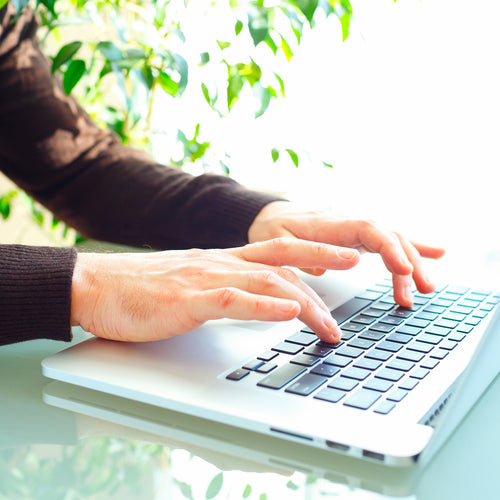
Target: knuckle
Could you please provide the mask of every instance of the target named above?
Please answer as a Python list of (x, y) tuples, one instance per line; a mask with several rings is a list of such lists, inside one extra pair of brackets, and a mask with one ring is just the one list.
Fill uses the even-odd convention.
[(279, 268), (277, 272), (279, 276), (280, 276), (284, 279), (290, 282), (295, 282), (298, 278), (296, 274), (291, 270), (287, 268)]
[(292, 239), (284, 237), (279, 237), (281, 238), (276, 238), (272, 240), (271, 241), (271, 246), (273, 251), (279, 254), (287, 252), (290, 248)]
[(233, 305), (237, 299), (237, 294), (235, 289), (229, 288), (223, 288), (216, 291), (216, 299), (217, 303), (222, 309), (226, 309)]

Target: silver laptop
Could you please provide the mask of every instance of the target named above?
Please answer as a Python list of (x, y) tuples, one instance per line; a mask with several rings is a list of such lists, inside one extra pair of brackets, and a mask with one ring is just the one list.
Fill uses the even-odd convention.
[(392, 466), (407, 466), (426, 462), (440, 447), (499, 371), (498, 352), (500, 348), (500, 314), (495, 307), (499, 297), (495, 292), (463, 286), (439, 286), (435, 293), (428, 295), (415, 294), (415, 306), (405, 310), (394, 303), (390, 284), (372, 258), (367, 258), (357, 269), (310, 279), (310, 283), (323, 298), (341, 325), (344, 337), (338, 345), (324, 344), (298, 320), (282, 323), (215, 321), (187, 334), (163, 341), (137, 344), (90, 339), (45, 359), (42, 364), (43, 374), (57, 380), (317, 448)]

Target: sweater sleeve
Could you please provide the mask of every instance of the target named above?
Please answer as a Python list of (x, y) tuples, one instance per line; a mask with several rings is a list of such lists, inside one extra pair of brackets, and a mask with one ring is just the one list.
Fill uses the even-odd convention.
[(195, 177), (177, 169), (158, 164), (146, 153), (122, 145), (114, 134), (98, 128), (77, 103), (66, 95), (51, 74), (50, 64), (40, 52), (35, 39), (36, 25), (32, 10), (24, 9), (16, 22), (12, 21), (12, 6), (7, 5), (0, 20), (0, 169), (26, 191), (52, 211), (58, 217), (88, 237), (140, 247), (144, 246), (157, 249), (206, 248), (237, 246), (247, 243), (248, 227), (264, 205), (279, 198), (244, 188), (229, 177), (208, 174)]
[(0, 345), (26, 340), (42, 338), (67, 341), (71, 340), (70, 320), (72, 275), (76, 256), (76, 250), (69, 248), (35, 247), (16, 245), (0, 245)]

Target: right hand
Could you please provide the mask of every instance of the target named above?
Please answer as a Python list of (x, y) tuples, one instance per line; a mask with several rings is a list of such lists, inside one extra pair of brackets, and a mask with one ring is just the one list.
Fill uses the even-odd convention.
[(281, 321), (298, 318), (314, 330), (323, 341), (335, 343), (340, 339), (340, 329), (323, 302), (311, 288), (300, 280), (294, 272), (281, 266), (312, 267), (341, 270), (353, 267), (359, 260), (359, 253), (355, 250), (326, 244), (287, 238), (278, 238), (237, 248), (218, 250), (196, 250), (158, 252), (149, 254), (78, 254), (73, 278), (72, 293), (71, 322), (100, 337), (124, 341), (148, 341), (164, 339), (190, 331), (208, 320), (223, 318), (250, 320)]

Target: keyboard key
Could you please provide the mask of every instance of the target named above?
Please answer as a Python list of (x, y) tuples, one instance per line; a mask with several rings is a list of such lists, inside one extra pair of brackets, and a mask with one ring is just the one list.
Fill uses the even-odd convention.
[(393, 356), (392, 352), (374, 349), (369, 351), (365, 354), (365, 358), (373, 359), (381, 361), (386, 361), (392, 357)]
[(406, 319), (412, 316), (413, 312), (409, 310), (401, 307), (398, 307), (398, 308), (390, 312), (390, 316), (398, 317), (399, 318)]
[(375, 345), (375, 342), (368, 340), (364, 339), (356, 338), (348, 344), (348, 346), (363, 349), (368, 349)]
[(254, 370), (256, 371), (256, 372), (264, 374), (269, 373), (277, 367), (279, 365), (277, 365), (273, 363), (265, 363)]
[(284, 392), (292, 393), (297, 395), (306, 396), (310, 394), (328, 380), (328, 378), (308, 373), (299, 378), (296, 382), (292, 383)]
[(446, 340), (444, 342), (440, 344), (440, 348), (449, 351), (453, 350), (456, 347), (457, 343), (452, 341)]
[(412, 326), (403, 325), (403, 326), (397, 329), (396, 332), (402, 334), (406, 335), (415, 336), (419, 334), (422, 330), (421, 328), (412, 327)]
[(406, 326), (409, 326), (414, 327), (420, 329), (427, 328), (425, 327), (429, 326), (430, 322), (429, 320), (420, 319), (416, 318), (412, 318), (406, 322)]
[(385, 415), (387, 414), (394, 409), (395, 405), (395, 403), (389, 401), (385, 401), (381, 403), (374, 409), (375, 414), (376, 413)]
[(381, 342), (376, 346), (377, 351), (378, 350), (384, 350), (392, 352), (398, 352), (403, 346), (402, 344), (394, 342), (387, 340), (385, 340)]
[(387, 392), (393, 385), (390, 381), (374, 378), (373, 378), (363, 385), (364, 388), (380, 392)]
[(453, 321), (459, 322), (463, 321), (466, 317), (466, 315), (458, 313), (448, 312), (443, 315), (443, 319)]
[(394, 301), (391, 300), (390, 302), (384, 300), (379, 302), (372, 304), (371, 308), (386, 312), (390, 310), (394, 307)]
[(463, 306), (456, 305), (451, 311), (451, 312), (461, 314), (467, 315), (471, 313), (472, 311), (473, 310), (467, 307), (461, 307)]
[(263, 387), (270, 388), (275, 390), (280, 389), (295, 378), (307, 370), (302, 366), (289, 363), (284, 365), (280, 367), (275, 370), (269, 375), (260, 381), (257, 385)]
[(371, 308), (368, 309), (363, 311), (363, 314), (374, 318), (379, 318), (384, 315), (384, 311), (379, 310)]
[(425, 330), (425, 333), (431, 334), (437, 336), (443, 337), (447, 336), (450, 332), (451, 331), (447, 328), (443, 328), (438, 326), (431, 326)]
[(364, 299), (372, 301), (374, 301), (379, 299), (385, 294), (381, 292), (370, 291), (368, 290), (356, 295), (356, 298)]
[(370, 330), (373, 331), (380, 332), (386, 334), (394, 330), (395, 326), (390, 324), (379, 322), (375, 324), (371, 326), (370, 325)]
[(427, 354), (435, 347), (432, 344), (421, 342), (417, 340), (418, 341), (416, 341), (409, 345), (408, 349), (414, 351)]
[(412, 369), (415, 365), (415, 364), (410, 361), (401, 359), (395, 359), (386, 365), (389, 368), (406, 372)]
[(457, 327), (459, 323), (459, 322), (445, 319), (441, 319), (435, 322), (435, 326), (440, 327), (451, 329), (453, 329)]
[(331, 311), (332, 316), (336, 320), (339, 325), (356, 314), (372, 303), (372, 301), (364, 299), (358, 298), (353, 298), (347, 302), (342, 305)]
[(355, 333), (347, 330), (343, 330), (341, 327), (341, 340), (343, 341), (347, 341), (355, 337)]
[(428, 334), (429, 333), (423, 333), (425, 334), (421, 334), (418, 338), (418, 342), (421, 342), (429, 344), (436, 345), (440, 343), (443, 339), (440, 336)]
[(474, 329), (472, 325), (468, 325), (464, 324), (464, 325), (459, 326), (456, 331), (459, 332), (467, 334), (471, 332)]
[(344, 397), (346, 393), (340, 390), (329, 388), (325, 388), (318, 392), (313, 398), (325, 401), (335, 403), (339, 401)]
[(314, 343), (318, 340), (318, 337), (314, 334), (313, 334), (306, 332), (300, 331), (291, 336), (286, 339), (286, 341), (304, 346), (308, 346)]
[(246, 363), (242, 368), (250, 371), (254, 371), (255, 370), (259, 367), (264, 364), (264, 361), (258, 359), (254, 359)]
[(448, 340), (453, 341), (459, 342), (463, 340), (465, 338), (465, 334), (460, 332), (453, 332), (452, 334), (448, 336)]
[(303, 350), (303, 347), (297, 344), (290, 343), (285, 341), (278, 344), (271, 349), (275, 351), (288, 354), (296, 354)]
[(362, 314), (360, 314), (352, 319), (351, 322), (354, 323), (358, 323), (362, 325), (369, 325), (375, 321), (376, 321), (376, 319), (372, 317), (366, 316)]
[(448, 354), (449, 352), (446, 350), (442, 349), (438, 349), (434, 351), (430, 356), (432, 358), (440, 360), (445, 358)]
[(386, 339), (389, 341), (398, 343), (402, 344), (406, 344), (412, 340), (414, 339), (411, 335), (407, 335), (403, 333), (399, 333), (397, 332), (392, 334)]
[(331, 377), (337, 374), (340, 370), (341, 369), (335, 366), (323, 363), (314, 367), (310, 372), (311, 373), (327, 377)]
[(408, 378), (401, 383), (399, 384), (399, 388), (404, 390), (409, 391), (416, 387), (418, 385), (419, 381), (416, 379)]
[(406, 349), (405, 350), (399, 353), (398, 352), (397, 358), (413, 362), (415, 363), (420, 361), (426, 356), (423, 353)]
[(391, 369), (389, 368), (384, 368), (375, 373), (375, 377), (390, 381), (395, 382), (399, 381), (404, 375), (404, 373), (400, 371)]
[(378, 341), (385, 337), (384, 333), (377, 332), (370, 330), (366, 330), (360, 334), (358, 338), (363, 339), (375, 341)]
[(359, 389), (346, 400), (343, 404), (346, 406), (352, 407), (365, 410), (369, 408), (379, 399), (380, 399), (381, 395), (375, 391), (373, 391), (366, 389)]
[(289, 361), (294, 364), (310, 367), (320, 362), (320, 358), (301, 353), (296, 356)]
[(385, 316), (387, 317), (383, 317), (380, 321), (380, 323), (387, 324), (395, 326), (399, 326), (404, 320), (403, 318), (399, 318), (395, 316)]
[(248, 370), (242, 369), (237, 369), (226, 376), (226, 379), (235, 381), (239, 381), (250, 373)]
[(345, 356), (352, 358), (356, 358), (363, 354), (365, 350), (357, 348), (348, 346), (344, 346), (339, 349), (336, 352), (338, 355)]
[(407, 391), (399, 388), (391, 392), (387, 398), (389, 400), (395, 402), (399, 402), (404, 399), (408, 393)]
[(440, 360), (436, 359), (429, 358), (420, 364), (420, 367), (426, 369), (432, 369), (436, 367), (439, 363), (439, 361)]
[(426, 312), (438, 314), (442, 314), (446, 309), (445, 307), (439, 306), (435, 306), (431, 304), (431, 305), (428, 306), (422, 311)]
[(270, 350), (258, 356), (258, 359), (265, 361), (269, 361), (275, 358), (279, 355), (278, 352), (277, 352)]
[(336, 354), (333, 354), (324, 360), (324, 363), (327, 364), (339, 367), (344, 367), (350, 364), (352, 360), (349, 358), (344, 356), (340, 356)]
[(349, 378), (360, 381), (365, 380), (371, 373), (371, 371), (364, 369), (359, 368), (355, 368), (353, 365), (352, 367), (346, 368), (343, 372), (341, 376), (344, 377)]
[(345, 391), (350, 391), (355, 388), (358, 384), (358, 382), (352, 379), (344, 378), (340, 377), (336, 377), (336, 378), (332, 380), (333, 381), (327, 385), (329, 386), (327, 387)]
[(333, 348), (328, 344), (316, 344), (304, 350), (304, 354), (317, 357), (324, 357), (328, 355), (333, 352)]
[(420, 380), (426, 377), (430, 372), (430, 370), (422, 368), (417, 368), (410, 373), (410, 378), (415, 378)]
[(361, 359), (356, 361), (353, 365), (355, 367), (373, 371), (374, 370), (378, 369), (382, 364), (382, 362), (377, 360), (367, 358), (363, 358)]
[(463, 322), (467, 325), (477, 326), (480, 323), (481, 319), (479, 318), (473, 317), (469, 317), (471, 318), (468, 318)]
[(361, 332), (365, 327), (364, 325), (358, 323), (350, 322), (349, 323), (345, 323), (341, 326), (343, 331), (347, 331), (357, 333)]
[(449, 286), (446, 291), (447, 294), (463, 295), (468, 292), (470, 288), (462, 286)]
[(439, 316), (437, 315), (439, 314), (422, 311), (415, 315), (416, 318), (421, 319), (432, 321), (433, 321)]

